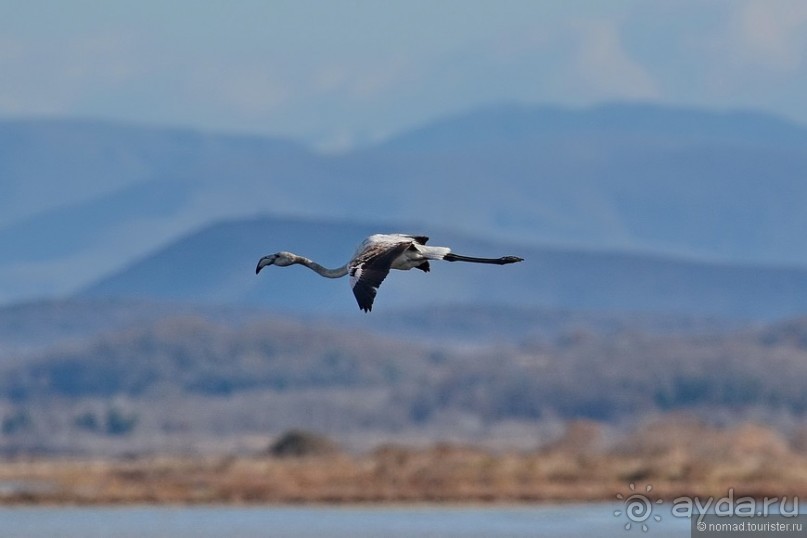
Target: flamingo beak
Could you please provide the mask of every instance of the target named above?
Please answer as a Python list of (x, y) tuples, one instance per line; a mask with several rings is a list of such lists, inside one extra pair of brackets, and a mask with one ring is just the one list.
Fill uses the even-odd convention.
[(261, 258), (258, 263), (256, 269), (256, 275), (259, 274), (262, 268), (268, 265), (272, 265), (274, 261), (275, 257), (274, 255), (269, 255)]

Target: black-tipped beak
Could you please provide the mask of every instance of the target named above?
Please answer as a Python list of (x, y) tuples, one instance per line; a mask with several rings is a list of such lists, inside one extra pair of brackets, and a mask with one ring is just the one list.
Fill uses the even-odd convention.
[(258, 263), (255, 271), (256, 275), (259, 274), (263, 267), (270, 264), (267, 261), (268, 256), (265, 256), (260, 259)]

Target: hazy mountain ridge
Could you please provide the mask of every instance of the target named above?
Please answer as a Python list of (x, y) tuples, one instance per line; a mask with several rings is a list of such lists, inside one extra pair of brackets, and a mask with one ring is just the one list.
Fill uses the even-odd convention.
[(680, 107), (633, 103), (615, 103), (578, 109), (550, 106), (518, 104), (506, 104), (481, 107), (471, 114), (465, 113), (437, 120), (429, 124), (395, 136), (379, 145), (381, 149), (396, 150), (439, 151), (472, 147), (486, 147), (510, 144), (514, 141), (547, 141), (572, 137), (629, 136), (632, 141), (644, 140), (662, 144), (682, 146), (699, 145), (799, 146), (807, 143), (807, 129), (788, 121), (768, 114), (749, 111), (709, 111)]
[[(296, 181), (276, 180), (292, 167), (298, 174), (318, 165), (318, 157), (293, 142), (265, 137), (205, 134), (194, 131), (75, 120), (0, 121), (0, 139), (7, 142), (0, 151), (0, 175), (5, 196), (0, 196), (0, 207), (4, 218), (0, 223), (0, 251), (7, 253), (0, 265), (0, 300), (60, 295), (121, 265), (213, 219), (267, 207), (258, 201), (264, 197), (294, 210), (289, 198), (301, 198), (302, 188)], [(52, 271), (53, 265), (61, 265), (62, 271)]]
[(207, 167), (224, 159), (232, 161), (239, 157), (253, 159), (256, 153), (274, 157), (307, 153), (303, 148), (289, 141), (264, 137), (240, 136), (202, 133), (188, 129), (152, 127), (120, 123), (85, 120), (40, 120), (0, 120), (0, 173), (3, 178), (4, 196), (0, 196), (0, 208), (3, 212), (2, 226), (24, 217), (30, 217), (47, 210), (90, 200), (95, 197), (147, 180), (184, 179), (205, 180), (201, 175)]
[[(807, 169), (806, 129), (777, 118), (750, 112), (723, 113), (625, 103), (579, 110), (523, 105), (488, 107), (432, 123), (381, 144), (342, 155), (319, 155), (289, 141), (83, 121), (0, 121), (0, 251), (9, 252), (0, 263), (0, 301), (67, 294), (185, 234), (220, 219), (266, 213), (343, 220), (421, 223), (424, 228), (453, 228), (484, 238), (521, 244), (649, 251), (710, 259), (772, 264), (807, 265), (807, 244), (801, 232), (807, 225), (801, 201), (807, 198), (802, 172)], [(124, 212), (109, 210), (130, 197), (137, 201)], [(89, 214), (91, 225), (76, 225)]]
[[(605, 249), (618, 248), (742, 262), (803, 264), (794, 233), (807, 225), (798, 201), (807, 198), (807, 190), (799, 172), (807, 169), (807, 129), (760, 113), (720, 113), (643, 105), (611, 105), (578, 110), (525, 106), (492, 107), (428, 125), (361, 154), (361, 160), (396, 169), (396, 183), (436, 197), (432, 209), (439, 223), (453, 222), (465, 230), (483, 234), (494, 228), (522, 241)], [(469, 192), (487, 192), (476, 197), (459, 193), (459, 211), (439, 212), (458, 192), (441, 179), (450, 170)]]

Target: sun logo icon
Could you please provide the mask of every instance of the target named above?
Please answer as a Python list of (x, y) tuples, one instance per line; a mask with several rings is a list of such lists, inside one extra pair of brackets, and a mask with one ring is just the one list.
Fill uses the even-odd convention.
[(630, 483), (629, 487), (632, 493), (626, 497), (620, 493), (616, 494), (616, 498), (624, 503), (624, 510), (615, 510), (613, 514), (616, 517), (620, 517), (624, 514), (628, 521), (624, 526), (626, 531), (630, 531), (634, 524), (639, 525), (643, 532), (647, 532), (649, 528), (647, 521), (651, 519), (659, 523), (662, 519), (662, 515), (653, 514), (654, 504), (661, 505), (664, 501), (660, 499), (653, 501), (647, 495), (653, 490), (653, 485), (646, 485), (644, 493), (636, 492), (636, 487), (634, 483)]

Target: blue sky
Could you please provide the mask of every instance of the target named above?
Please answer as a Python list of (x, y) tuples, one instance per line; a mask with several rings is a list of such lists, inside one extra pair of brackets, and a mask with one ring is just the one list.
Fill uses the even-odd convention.
[(206, 130), (271, 134), (295, 138), (323, 148), (338, 149), (375, 141), (425, 121), (483, 104), (506, 101), (582, 106), (606, 101), (633, 100), (708, 107), (760, 109), (807, 124), (807, 3), (800, 0), (512, 1), (452, 0), (424, 1), (257, 1), (139, 0), (135, 2), (92, 0), (0, 0), (0, 117), (89, 117), (192, 127)]

